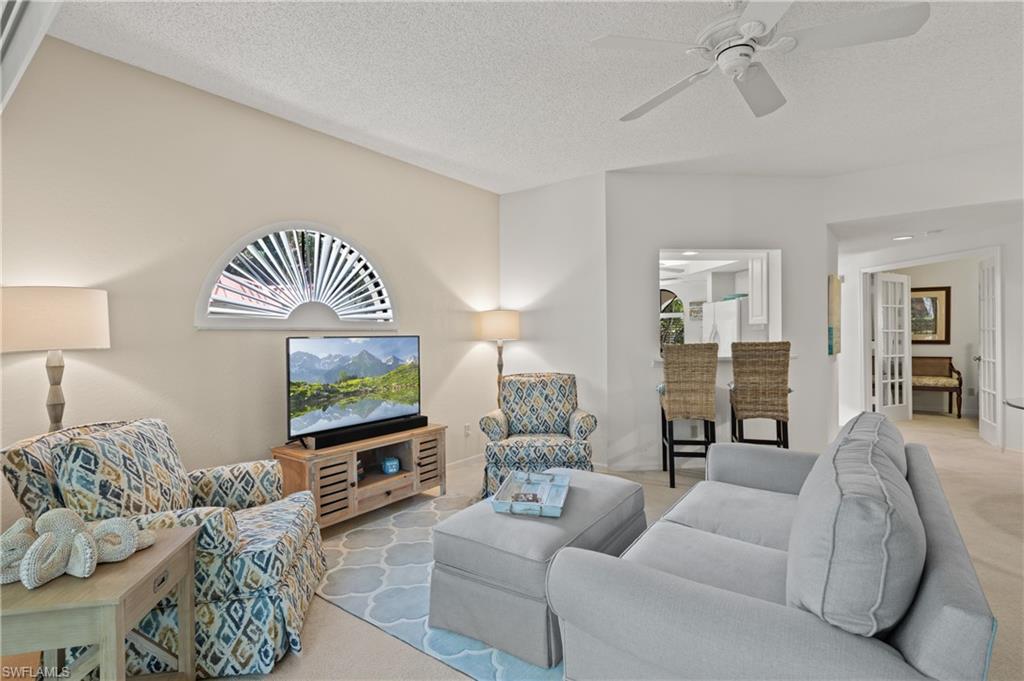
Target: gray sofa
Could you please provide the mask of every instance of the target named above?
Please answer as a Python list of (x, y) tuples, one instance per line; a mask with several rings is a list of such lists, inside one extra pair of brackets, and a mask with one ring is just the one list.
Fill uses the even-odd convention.
[(570, 547), (558, 552), (548, 572), (547, 596), (561, 626), (566, 679), (938, 679), (942, 681), (985, 679), (996, 625), (925, 446), (904, 444), (898, 430), (881, 416), (865, 413), (848, 423), (823, 456), (754, 445), (718, 444), (708, 453), (707, 480), (697, 484), (619, 558)]

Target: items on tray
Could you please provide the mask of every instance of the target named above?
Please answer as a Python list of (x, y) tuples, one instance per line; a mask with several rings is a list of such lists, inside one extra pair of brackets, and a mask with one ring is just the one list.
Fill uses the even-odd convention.
[(548, 517), (561, 517), (569, 486), (569, 475), (562, 473), (532, 473), (521, 471), (513, 471), (504, 481), (498, 491), (490, 500), (493, 510), (497, 512)]

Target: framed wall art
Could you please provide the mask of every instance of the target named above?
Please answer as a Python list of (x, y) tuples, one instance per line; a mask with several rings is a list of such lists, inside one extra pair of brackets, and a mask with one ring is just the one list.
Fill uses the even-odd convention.
[(911, 315), (911, 335), (913, 344), (950, 344), (951, 294), (951, 288), (947, 287), (928, 287), (912, 288), (910, 301)]

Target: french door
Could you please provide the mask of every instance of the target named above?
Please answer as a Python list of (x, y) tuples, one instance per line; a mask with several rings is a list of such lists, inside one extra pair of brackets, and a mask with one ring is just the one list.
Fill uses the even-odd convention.
[(875, 410), (893, 420), (910, 420), (912, 415), (910, 300), (910, 276), (883, 272), (874, 275), (874, 402)]
[(1002, 446), (1002, 383), (1000, 333), (1000, 295), (997, 265), (995, 257), (983, 259), (979, 264), (979, 354), (973, 358), (978, 364), (979, 434), (986, 441), (995, 446)]

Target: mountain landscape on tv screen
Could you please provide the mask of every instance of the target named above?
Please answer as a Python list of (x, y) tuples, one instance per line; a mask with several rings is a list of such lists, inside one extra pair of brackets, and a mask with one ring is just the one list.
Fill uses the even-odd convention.
[(419, 382), (418, 339), (411, 337), (347, 339), (293, 339), (290, 346), (289, 359), (289, 415), (293, 436), (419, 413)]

